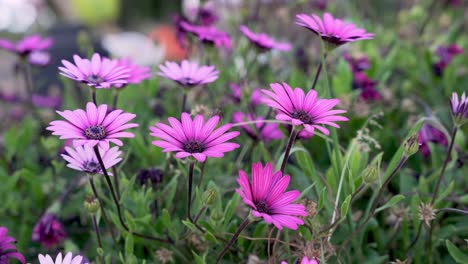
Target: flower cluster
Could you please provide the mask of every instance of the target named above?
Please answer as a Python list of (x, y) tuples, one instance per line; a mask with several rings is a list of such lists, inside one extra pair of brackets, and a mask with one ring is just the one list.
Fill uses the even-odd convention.
[(381, 99), (381, 95), (376, 88), (377, 81), (373, 80), (367, 76), (365, 72), (370, 66), (370, 61), (367, 56), (356, 58), (351, 57), (348, 53), (345, 53), (344, 58), (348, 63), (352, 71), (353, 76), (353, 80), (352, 84), (354, 89), (361, 89), (360, 97), (367, 101), (373, 101)]
[(442, 46), (438, 47), (436, 53), (438, 55), (439, 59), (436, 63), (433, 64), (433, 71), (435, 75), (440, 76), (442, 75), (444, 70), (452, 61), (454, 57), (464, 52), (462, 48), (455, 44), (450, 44), (452, 45)]

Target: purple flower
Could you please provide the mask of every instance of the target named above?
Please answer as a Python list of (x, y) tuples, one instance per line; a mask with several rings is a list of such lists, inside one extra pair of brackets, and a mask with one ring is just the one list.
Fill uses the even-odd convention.
[(42, 67), (48, 66), (51, 60), (51, 56), (50, 53), (42, 51), (37, 51), (30, 53), (28, 56), (28, 62), (32, 65)]
[(138, 84), (144, 80), (150, 78), (151, 76), (151, 69), (148, 67), (144, 67), (137, 65), (132, 62), (130, 58), (122, 58), (117, 60), (117, 66), (126, 68), (128, 71), (129, 77), (126, 78), (127, 83), (130, 84)]
[[(71, 168), (75, 170), (82, 171), (91, 174), (104, 174), (94, 151), (93, 148), (86, 145), (74, 148), (68, 147), (64, 147), (68, 155), (64, 154), (60, 155), (68, 162), (67, 167)], [(107, 150), (102, 148), (98, 149), (101, 156), (106, 170), (112, 167), (122, 160), (120, 156), (122, 152), (120, 152), (118, 147), (113, 147)], [(110, 172), (109, 175), (113, 175)]]
[(242, 98), (242, 88), (236, 83), (231, 83), (230, 82), (229, 87), (232, 93), (232, 97), (234, 102), (239, 104)]
[(26, 56), (33, 52), (42, 51), (51, 47), (54, 41), (50, 38), (42, 38), (38, 35), (25, 36), (21, 41), (20, 39), (16, 44), (8, 40), (4, 39), (0, 39), (0, 48), (19, 54), (21, 56)]
[[(267, 142), (275, 139), (279, 139), (283, 137), (283, 135), (280, 129), (278, 123), (263, 123), (259, 122), (254, 124), (253, 123), (254, 129), (248, 125), (241, 125), (241, 127), (247, 134), (250, 137), (254, 140), (261, 140)], [(251, 114), (245, 114), (242, 112), (234, 112), (232, 119), (233, 122), (238, 123), (249, 121), (261, 121), (265, 119), (261, 116), (258, 116), (254, 119)]]
[(38, 107), (46, 108), (50, 108), (57, 109), (61, 107), (62, 103), (62, 99), (59, 97), (49, 96), (45, 96), (37, 94), (33, 94), (32, 99), (33, 104)]
[(444, 146), (447, 146), (447, 140), (444, 133), (434, 127), (431, 126), (427, 124), (424, 124), (420, 130), (419, 133), (419, 141), (420, 145), (419, 148), (424, 157), (428, 157), (430, 154), (430, 149), (428, 143), (430, 142)]
[(32, 240), (40, 243), (48, 248), (52, 247), (58, 244), (66, 237), (66, 233), (63, 229), (62, 225), (54, 214), (48, 213), (44, 215), (34, 227), (32, 236)]
[(358, 58), (351, 57), (348, 53), (344, 53), (343, 57), (348, 63), (353, 73), (354, 72), (362, 72), (370, 68), (370, 61), (368, 57), (367, 56), (363, 56)]
[(16, 247), (13, 243), (17, 242), (16, 241), (13, 237), (7, 236), (8, 230), (6, 227), (0, 226), (0, 262), (1, 264), (5, 264), (10, 263), (9, 259), (14, 258), (24, 264), (25, 263), (25, 259), (23, 255), (17, 251)]
[(269, 50), (274, 49), (282, 51), (287, 51), (291, 50), (292, 46), (290, 43), (284, 42), (278, 42), (270, 37), (265, 33), (255, 33), (251, 31), (245, 25), (241, 25), (240, 27), (240, 31), (254, 44), (259, 48), (263, 50)]
[(203, 42), (212, 44), (219, 48), (219, 47), (223, 46), (228, 49), (232, 48), (231, 47), (231, 42), (229, 34), (223, 31), (218, 30), (215, 26), (200, 26), (194, 25), (182, 20), (179, 23), (179, 25), (184, 32), (190, 33), (196, 36), (199, 40)]
[(300, 14), (296, 15), (296, 24), (300, 26), (304, 27), (310, 30), (321, 37), (321, 38), (329, 43), (337, 46), (345, 44), (349, 42), (353, 42), (359, 40), (369, 39), (373, 39), (374, 34), (368, 33), (363, 29), (357, 27), (352, 23), (347, 23), (339, 19), (335, 19), (331, 14), (325, 12), (323, 20), (318, 16), (314, 14), (311, 16), (304, 14)]
[(159, 65), (159, 70), (158, 75), (174, 81), (185, 87), (192, 87), (213, 82), (218, 79), (219, 71), (213, 66), (200, 66), (195, 62), (190, 62), (184, 59), (180, 65), (174, 62), (166, 62), (165, 64)]
[(451, 105), (452, 115), (455, 122), (458, 126), (461, 126), (467, 122), (468, 122), (468, 97), (466, 97), (465, 93), (463, 93), (459, 100), (457, 93), (453, 92), (451, 100)]
[(438, 48), (436, 52), (439, 57), (440, 58), (438, 62), (433, 65), (433, 69), (434, 73), (438, 76), (442, 75), (443, 71), (451, 62), (455, 56), (460, 54), (464, 52), (464, 50), (457, 45), (456, 44), (452, 44), (452, 45), (445, 46), (441, 46)]
[(199, 11), (198, 15), (199, 17), (200, 23), (205, 26), (211, 26), (215, 24), (219, 19), (219, 18), (213, 9), (214, 8), (204, 7), (200, 8)]
[(38, 256), (40, 264), (80, 264), (84, 263), (85, 264), (90, 264), (84, 260), (83, 256), (79, 255), (76, 255), (73, 257), (71, 252), (69, 252), (65, 255), (66, 256), (62, 258), (62, 253), (59, 253), (56, 258), (54, 262), (54, 259), (49, 255), (45, 255), (39, 254), (39, 256)]
[(204, 162), (208, 156), (218, 158), (223, 157), (225, 152), (229, 152), (239, 147), (237, 143), (225, 142), (231, 139), (238, 136), (240, 132), (227, 132), (233, 125), (227, 124), (215, 129), (220, 120), (219, 116), (211, 117), (206, 123), (202, 115), (197, 115), (193, 120), (188, 113), (182, 113), (180, 121), (172, 117), (167, 118), (171, 126), (161, 123), (156, 123), (154, 127), (150, 127), (151, 135), (160, 139), (152, 142), (153, 145), (163, 148), (163, 152), (177, 152), (176, 157), (181, 159), (192, 156), (200, 162)]
[(112, 85), (117, 86), (121, 86), (128, 83), (128, 78), (130, 78), (130, 69), (123, 66), (119, 66), (117, 61), (106, 58), (102, 58), (99, 54), (95, 53), (91, 60), (83, 59), (77, 55), (73, 56), (75, 64), (73, 64), (66, 60), (62, 60), (64, 67), (59, 67), (60, 73), (66, 77), (86, 84), (89, 86), (97, 88), (110, 88)]

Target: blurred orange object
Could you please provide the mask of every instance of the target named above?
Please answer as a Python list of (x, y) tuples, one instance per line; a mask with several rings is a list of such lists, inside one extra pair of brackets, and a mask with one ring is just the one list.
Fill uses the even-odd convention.
[(160, 45), (164, 47), (165, 51), (165, 60), (180, 61), (186, 59), (188, 55), (188, 50), (183, 48), (180, 44), (177, 39), (176, 31), (174, 27), (167, 25), (160, 25), (155, 28), (149, 35), (149, 36), (153, 41), (157, 41)]

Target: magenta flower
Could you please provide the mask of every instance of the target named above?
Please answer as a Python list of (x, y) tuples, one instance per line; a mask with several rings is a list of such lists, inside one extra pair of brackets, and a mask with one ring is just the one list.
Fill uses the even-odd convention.
[(48, 213), (44, 215), (34, 227), (32, 236), (32, 240), (40, 243), (48, 248), (52, 247), (60, 243), (66, 236), (65, 232), (62, 225), (54, 214)]
[(159, 65), (159, 70), (158, 75), (174, 81), (181, 85), (185, 87), (192, 87), (213, 82), (218, 79), (219, 71), (213, 66), (200, 66), (195, 62), (190, 62), (184, 59), (180, 65), (174, 62), (167, 62), (163, 65)]
[[(68, 155), (64, 154), (60, 155), (68, 162), (67, 167), (80, 171), (82, 171), (91, 174), (104, 174), (98, 160), (93, 149), (86, 145), (75, 148), (65, 147), (65, 149)], [(122, 160), (120, 156), (122, 152), (120, 151), (118, 147), (113, 147), (109, 149), (99, 149), (99, 152), (102, 158), (104, 165), (107, 170)]]
[(35, 52), (33, 52), (28, 55), (28, 62), (32, 65), (42, 67), (48, 66), (50, 64), (51, 60), (51, 56), (49, 52), (39, 51)]
[(60, 73), (66, 77), (86, 84), (89, 86), (97, 88), (110, 88), (112, 85), (117, 86), (121, 86), (128, 83), (128, 79), (131, 77), (129, 68), (123, 66), (119, 66), (117, 61), (106, 58), (102, 58), (99, 54), (95, 53), (90, 60), (86, 59), (83, 59), (77, 55), (73, 56), (75, 64), (73, 64), (66, 60), (62, 60), (63, 67), (59, 67)]
[(452, 115), (456, 124), (460, 126), (467, 122), (468, 122), (468, 97), (466, 97), (465, 93), (463, 93), (459, 100), (457, 93), (454, 92), (452, 95), (451, 104)]
[(129, 113), (125, 113), (119, 109), (107, 113), (108, 107), (104, 104), (97, 107), (94, 103), (88, 102), (85, 111), (81, 109), (73, 110), (57, 111), (57, 113), (66, 119), (66, 121), (58, 120), (52, 121), (47, 129), (53, 132), (52, 134), (60, 137), (60, 139), (74, 139), (73, 143), (75, 147), (83, 145), (87, 145), (91, 147), (98, 145), (104, 149), (109, 149), (109, 143), (111, 142), (119, 146), (123, 145), (122, 141), (118, 138), (133, 138), (135, 134), (123, 131), (126, 129), (139, 126), (136, 123), (126, 123), (133, 119), (137, 115)]
[(16, 247), (14, 244), (16, 241), (13, 237), (7, 236), (8, 230), (6, 227), (0, 226), (0, 263), (10, 263), (9, 260), (10, 258), (14, 258), (24, 264), (25, 263), (25, 259), (23, 255), (17, 251)]
[(252, 172), (251, 183), (246, 173), (242, 170), (239, 171), (239, 177), (237, 180), (241, 188), (236, 191), (247, 205), (252, 208), (252, 214), (254, 217), (263, 218), (266, 223), (274, 225), (281, 230), (285, 227), (293, 230), (297, 229), (298, 225), (303, 225), (304, 221), (298, 216), (308, 216), (304, 205), (291, 203), (300, 196), (300, 192), (296, 190), (285, 192), (290, 182), (290, 175), (282, 176), (282, 171), (273, 172), (271, 163), (267, 163), (265, 167), (259, 162), (252, 164)]
[[(76, 254), (74, 258), (71, 252), (68, 252), (62, 260), (62, 253), (59, 253), (54, 261), (50, 255), (45, 255), (39, 254), (39, 256), (38, 256), (40, 264), (82, 264), (82, 261), (83, 263), (83, 256), (77, 255)], [(87, 262), (83, 264), (90, 264)]]
[(314, 258), (309, 259), (307, 256), (304, 256), (301, 261), (301, 264), (319, 264), (319, 262)]
[(223, 46), (228, 49), (232, 48), (231, 47), (231, 40), (229, 34), (223, 31), (218, 30), (215, 26), (199, 26), (191, 24), (186, 21), (180, 21), (179, 26), (181, 31), (190, 33), (196, 36), (199, 40), (203, 42), (212, 44), (219, 48), (219, 47)]
[[(247, 134), (250, 137), (254, 140), (261, 140), (267, 142), (275, 139), (279, 139), (283, 137), (283, 135), (279, 127), (278, 123), (263, 123), (259, 122), (254, 124), (255, 129), (248, 125), (241, 125), (241, 127)], [(234, 112), (232, 119), (233, 122), (238, 123), (249, 121), (253, 121), (254, 119), (251, 114), (247, 114), (247, 115), (242, 112)], [(257, 116), (255, 119), (257, 121), (261, 121), (265, 119), (261, 116)]]
[(0, 39), (0, 48), (16, 53), (21, 56), (26, 56), (33, 52), (42, 51), (51, 47), (54, 41), (50, 38), (42, 38), (38, 35), (25, 36), (21, 41), (20, 39), (16, 44), (8, 40), (4, 39)]
[(344, 110), (330, 110), (339, 103), (339, 99), (318, 99), (316, 90), (310, 90), (306, 96), (301, 88), (295, 88), (294, 90), (286, 83), (281, 84), (277, 83), (274, 83), (269, 86), (273, 89), (273, 92), (263, 89), (262, 92), (268, 96), (264, 98), (264, 103), (273, 108), (278, 109), (278, 113), (275, 118), (282, 121), (290, 121), (293, 126), (302, 126), (309, 134), (313, 134), (315, 129), (317, 129), (325, 135), (329, 135), (329, 130), (321, 125), (328, 125), (339, 128), (339, 126), (334, 122), (341, 121), (348, 121), (348, 118), (337, 115), (347, 112)]
[(442, 146), (447, 146), (447, 140), (444, 134), (439, 130), (438, 129), (427, 124), (424, 124), (420, 130), (419, 133), (419, 144), (420, 144), (419, 148), (424, 157), (428, 157), (430, 154), (430, 149), (428, 145), (430, 141), (431, 142), (437, 144), (444, 145)]
[(281, 51), (287, 51), (291, 50), (292, 46), (290, 43), (284, 42), (278, 42), (272, 38), (270, 37), (265, 33), (258, 33), (258, 34), (253, 32), (248, 28), (244, 25), (243, 25), (241, 26), (240, 27), (240, 31), (254, 44), (259, 48), (264, 50), (268, 50), (275, 49)]
[(151, 77), (151, 69), (148, 67), (143, 67), (135, 64), (128, 58), (122, 58), (117, 60), (117, 66), (126, 68), (130, 71), (128, 72), (129, 76), (126, 80), (128, 84), (137, 84)]
[(440, 59), (437, 63), (433, 64), (433, 69), (434, 73), (438, 76), (441, 76), (444, 70), (452, 61), (454, 57), (464, 52), (462, 48), (455, 44), (450, 45), (438, 47), (437, 51), (436, 52)]
[(346, 52), (343, 56), (343, 57), (349, 65), (353, 73), (354, 72), (362, 72), (370, 68), (370, 61), (368, 57), (367, 56), (363, 56), (358, 58), (355, 58), (351, 56), (347, 53)]
[(351, 23), (347, 23), (339, 19), (335, 19), (331, 14), (325, 12), (323, 20), (318, 16), (314, 14), (311, 16), (304, 14), (300, 14), (296, 15), (296, 24), (306, 28), (318, 35), (324, 40), (332, 44), (337, 46), (345, 44), (349, 42), (353, 42), (359, 40), (369, 39), (373, 39), (374, 34), (368, 33), (363, 29), (357, 27)]
[(212, 117), (205, 123), (202, 115), (197, 115), (193, 120), (188, 113), (182, 113), (181, 118), (181, 122), (175, 118), (171, 117), (167, 118), (171, 126), (161, 123), (156, 123), (154, 127), (150, 127), (151, 135), (160, 139), (152, 142), (153, 145), (163, 148), (163, 152), (176, 152), (176, 158), (184, 158), (192, 156), (197, 160), (201, 162), (205, 161), (207, 157), (211, 157), (218, 158), (223, 157), (225, 152), (229, 152), (239, 147), (237, 143), (225, 142), (239, 135), (237, 131), (225, 133), (233, 126), (231, 124), (227, 124), (215, 129), (220, 120), (219, 116)]

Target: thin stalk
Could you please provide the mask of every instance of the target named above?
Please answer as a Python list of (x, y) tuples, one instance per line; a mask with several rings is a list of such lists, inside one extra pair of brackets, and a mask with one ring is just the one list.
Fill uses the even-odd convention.
[(408, 253), (417, 242), (421, 234), (423, 224), (421, 223), (418, 228), (418, 229), (417, 233), (415, 237), (410, 244), (406, 250), (406, 253)]
[(92, 94), (92, 100), (95, 105), (97, 105), (96, 93), (96, 89), (95, 88), (91, 88)]
[(441, 208), (443, 209), (439, 209), (438, 208), (437, 213), (442, 212), (449, 212), (461, 214), (466, 215), (468, 215), (468, 211), (454, 208)]
[[(113, 100), (112, 108), (113, 110), (117, 108), (118, 101), (120, 93), (119, 89), (118, 91), (117, 89), (114, 93)], [(121, 87), (120, 89), (122, 89)]]
[(393, 178), (402, 167), (405, 162), (406, 162), (407, 158), (406, 156), (403, 156), (400, 160), (397, 165), (389, 176), (380, 188), (378, 192), (377, 196), (373, 203), (369, 214), (366, 218), (355, 230), (342, 244), (344, 246), (357, 234), (362, 230), (374, 214), (375, 211), (379, 203), (384, 191)]
[(288, 161), (289, 156), (290, 152), (291, 149), (298, 134), (298, 131), (297, 131), (294, 126), (291, 131), (290, 136), (288, 142), (286, 146), (285, 152), (280, 170), (284, 173), (285, 168)]
[(23, 71), (24, 75), (25, 85), (28, 95), (28, 105), (32, 114), (36, 119), (40, 121), (41, 119), (34, 106), (33, 100), (34, 88), (33, 84), (32, 75), (31, 65), (25, 60), (23, 60)]
[(104, 208), (104, 205), (97, 191), (96, 187), (94, 183), (93, 176), (91, 175), (89, 175), (89, 179), (90, 185), (94, 195), (98, 201), (103, 218), (106, 225), (107, 226), (109, 227), (111, 235), (114, 241), (115, 243), (116, 241), (116, 239), (113, 231), (111, 228), (110, 222), (106, 212)]
[(112, 168), (114, 183), (116, 190), (116, 194), (118, 199), (120, 200), (120, 187), (119, 180), (116, 168), (114, 167), (116, 166), (112, 167)]
[(454, 126), (451, 137), (451, 140), (443, 166), (438, 179), (431, 201), (431, 205), (434, 205), (434, 203), (437, 197), (438, 193), (446, 168), (451, 157), (451, 153), (453, 148), (456, 134), (458, 130), (458, 126)]
[(109, 175), (105, 167), (101, 156), (97, 145), (95, 146), (94, 147), (94, 151), (98, 160), (105, 177), (106, 182), (110, 191), (115, 205), (117, 209), (118, 216), (120, 223), (125, 230), (131, 234), (139, 237), (147, 239), (161, 242), (171, 244), (173, 244), (173, 241), (169, 239), (164, 239), (156, 237), (149, 235), (142, 234), (131, 230), (129, 228), (126, 224), (123, 218), (122, 212), (119, 201), (116, 195)]
[(311, 87), (311, 90), (314, 90), (317, 83), (322, 69), (322, 65), (323, 65), (321, 61), (317, 69), (314, 79), (313, 83)]
[(193, 220), (191, 216), (191, 206), (192, 194), (193, 176), (194, 169), (195, 163), (194, 161), (190, 161), (189, 163), (188, 176), (188, 186), (187, 205), (187, 216), (190, 221), (193, 222)]
[(202, 183), (204, 174), (205, 166), (206, 162), (203, 162), (200, 169), (199, 181), (198, 186), (200, 188)]
[(182, 103), (181, 113), (185, 112), (187, 97), (187, 91), (184, 90), (183, 96)]
[(92, 214), (92, 220), (96, 235), (99, 247), (102, 249), (103, 249), (102, 243), (101, 236), (95, 214)]
[(360, 194), (361, 191), (364, 190), (365, 186), (366, 188), (366, 183), (365, 185), (364, 183), (360, 185), (357, 190), (353, 193), (352, 193), (351, 197), (350, 204), (353, 203), (357, 195)]
[(196, 223), (203, 213), (207, 208), (206, 204), (205, 206), (202, 207), (197, 214), (193, 220), (193, 223), (196, 224)]
[(216, 260), (216, 264), (217, 262), (218, 264), (224, 255), (229, 249), (237, 239), (242, 231), (248, 226), (250, 222), (247, 216), (246, 218), (238, 228), (235, 233), (231, 239), (225, 246), (221, 253), (218, 256)]

